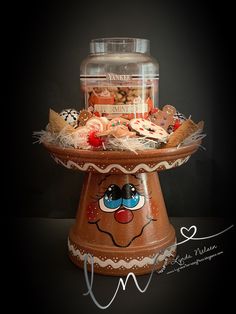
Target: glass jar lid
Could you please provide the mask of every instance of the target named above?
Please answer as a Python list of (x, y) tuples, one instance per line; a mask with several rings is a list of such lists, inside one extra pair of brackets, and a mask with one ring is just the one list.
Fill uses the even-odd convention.
[(90, 45), (90, 53), (93, 54), (118, 53), (142, 53), (149, 54), (149, 50), (150, 44), (149, 40), (145, 39), (135, 38), (116, 37), (112, 38), (100, 38), (91, 40)]

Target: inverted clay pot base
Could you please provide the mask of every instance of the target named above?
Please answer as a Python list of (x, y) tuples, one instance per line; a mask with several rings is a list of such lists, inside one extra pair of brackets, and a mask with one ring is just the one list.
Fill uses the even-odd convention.
[(90, 151), (70, 149), (66, 149), (47, 144), (46, 147), (56, 162), (70, 169), (86, 171), (75, 223), (69, 232), (68, 245), (69, 258), (79, 267), (83, 269), (86, 256), (89, 270), (91, 270), (91, 261), (94, 265), (94, 272), (106, 275), (115, 275), (119, 276), (126, 275), (130, 272), (138, 275), (147, 273), (160, 268), (176, 255), (176, 241), (174, 228), (169, 222), (157, 172), (162, 170), (174, 168), (187, 162), (189, 158), (198, 148), (197, 144), (179, 148), (162, 149), (142, 151), (137, 155), (131, 152), (97, 151)]

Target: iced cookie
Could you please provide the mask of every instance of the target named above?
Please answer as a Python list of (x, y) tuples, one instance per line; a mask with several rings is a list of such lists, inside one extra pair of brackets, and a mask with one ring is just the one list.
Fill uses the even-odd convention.
[(168, 134), (163, 128), (151, 122), (151, 121), (140, 118), (141, 119), (132, 119), (130, 122), (130, 127), (140, 135), (145, 137), (150, 138), (164, 142), (166, 141), (169, 135)]
[(107, 129), (111, 129), (117, 126), (121, 125), (128, 126), (130, 121), (126, 119), (120, 117), (116, 117), (118, 118), (115, 118), (111, 120), (110, 121), (107, 126)]
[(173, 125), (175, 120), (174, 117), (176, 110), (173, 106), (169, 105), (165, 105), (162, 110), (159, 110), (151, 116), (150, 120), (157, 125), (162, 127), (163, 129), (168, 130), (169, 125)]
[(86, 122), (86, 126), (88, 129), (97, 131), (102, 132), (106, 129), (106, 127), (105, 123), (101, 118), (97, 117), (93, 117), (91, 118)]
[(113, 136), (118, 138), (125, 137), (134, 137), (136, 136), (136, 132), (133, 132), (129, 130), (127, 126), (123, 125), (117, 125), (117, 126), (110, 128), (103, 132), (99, 133), (98, 132), (98, 136), (102, 137), (107, 136)]

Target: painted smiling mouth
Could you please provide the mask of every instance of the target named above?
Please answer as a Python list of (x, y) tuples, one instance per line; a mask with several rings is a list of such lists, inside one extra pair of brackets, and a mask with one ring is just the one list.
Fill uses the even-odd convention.
[(100, 219), (95, 222), (87, 222), (90, 224), (95, 224), (97, 228), (99, 231), (108, 235), (109, 235), (114, 245), (118, 247), (125, 248), (129, 246), (134, 240), (142, 235), (144, 230), (152, 221), (156, 221), (158, 219), (154, 219), (150, 217), (147, 217), (148, 221), (142, 228), (139, 234), (135, 236), (131, 239), (127, 245), (119, 245), (115, 240), (112, 234), (111, 233), (100, 228), (99, 224)]

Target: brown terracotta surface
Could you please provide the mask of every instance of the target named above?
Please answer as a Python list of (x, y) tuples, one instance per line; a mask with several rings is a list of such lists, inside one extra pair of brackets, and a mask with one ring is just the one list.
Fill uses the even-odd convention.
[(91, 258), (87, 254), (92, 254), (95, 272), (107, 275), (126, 275), (130, 272), (137, 274), (143, 274), (162, 267), (163, 263), (167, 263), (176, 253), (174, 228), (170, 225), (158, 177), (156, 170), (162, 170), (178, 166), (187, 161), (190, 155), (198, 149), (198, 145), (192, 145), (187, 147), (142, 151), (137, 155), (131, 152), (119, 152), (85, 151), (73, 149), (65, 149), (51, 145), (44, 145), (58, 163), (72, 169), (82, 170), (87, 172), (85, 177), (75, 224), (70, 230), (68, 239), (69, 257), (79, 267), (84, 268), (84, 258), (88, 256), (88, 269), (91, 270)]
[[(123, 173), (122, 168), (126, 169), (125, 173), (151, 172), (163, 170), (177, 166), (185, 162), (185, 158), (187, 162), (187, 157), (193, 154), (199, 148), (199, 143), (198, 143), (187, 146), (178, 148), (167, 148), (142, 151), (138, 151), (138, 154), (127, 151), (98, 151), (84, 150), (69, 148), (63, 148), (55, 145), (45, 144), (44, 145), (56, 162), (72, 169), (91, 172), (99, 172), (104, 173), (103, 169), (107, 169), (106, 173)], [(147, 165), (146, 170), (139, 166), (141, 164)], [(121, 166), (119, 167), (112, 167), (115, 169), (110, 169), (113, 164)], [(166, 163), (170, 165), (165, 166)], [(85, 166), (86, 163), (89, 167)], [(99, 167), (102, 171), (99, 171)], [(148, 172), (147, 168), (150, 168)]]

